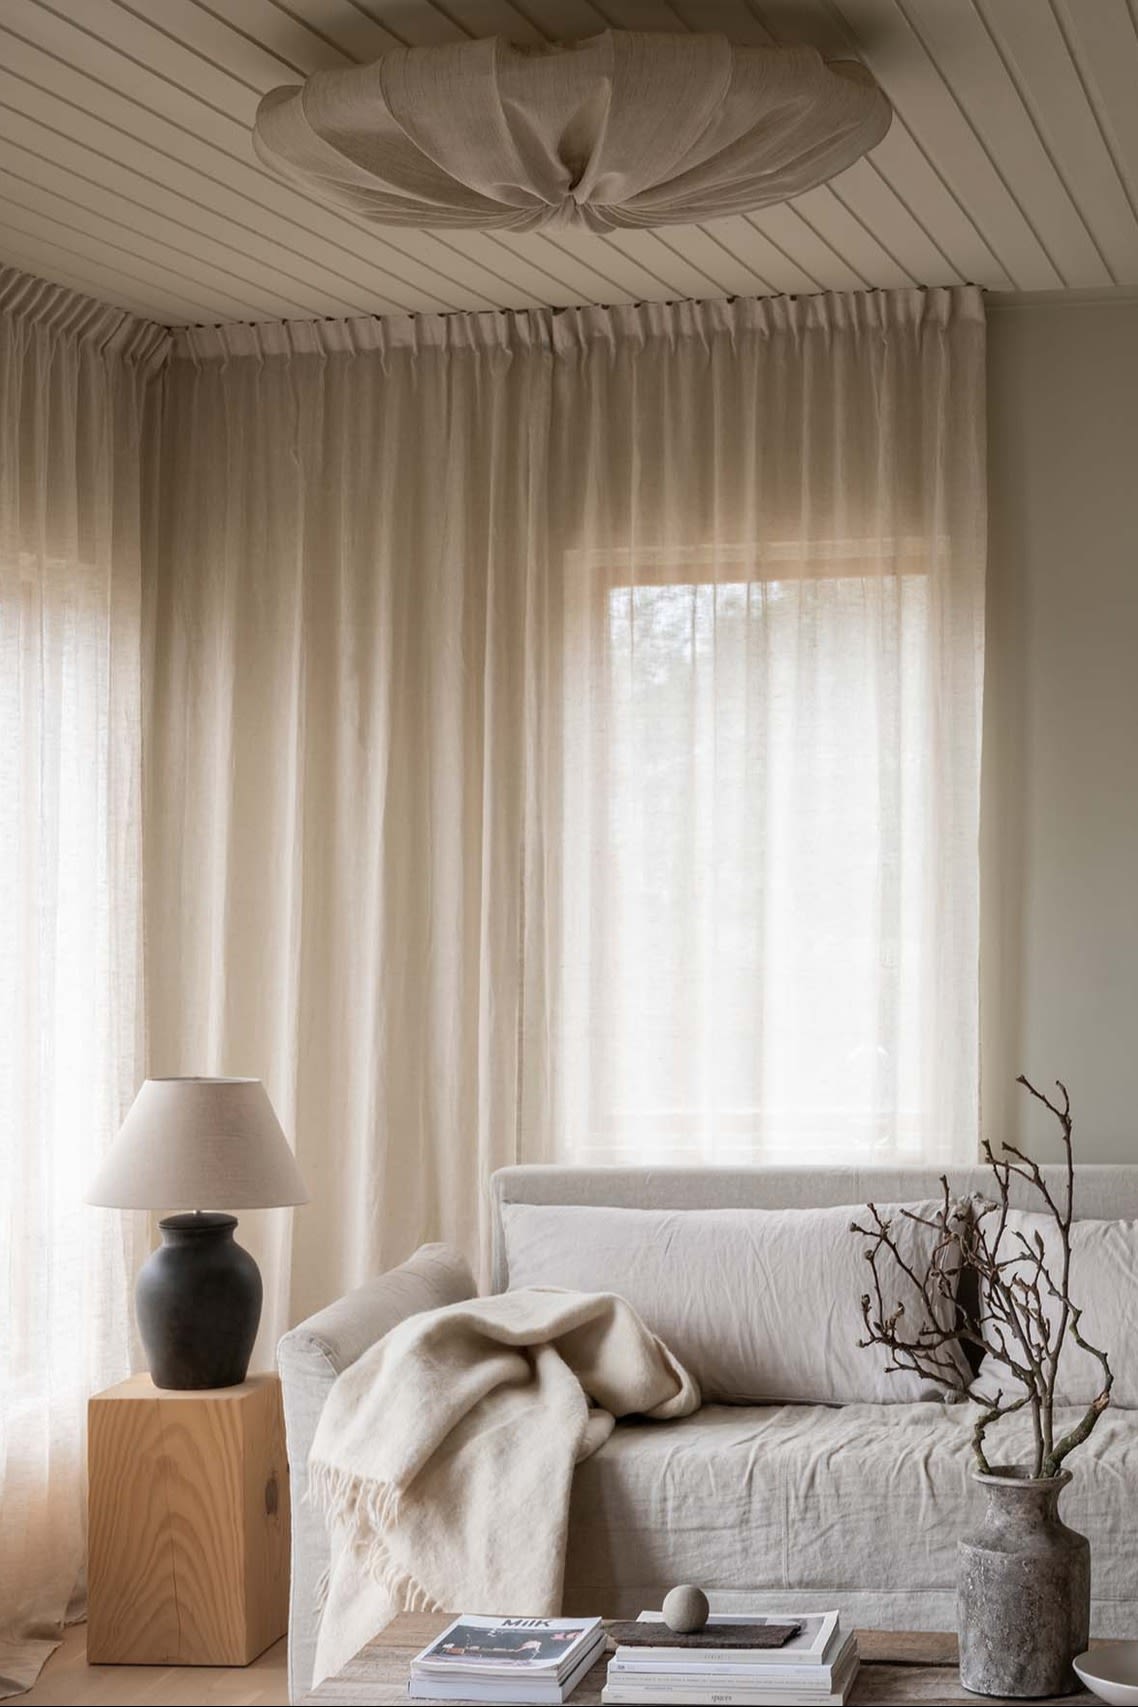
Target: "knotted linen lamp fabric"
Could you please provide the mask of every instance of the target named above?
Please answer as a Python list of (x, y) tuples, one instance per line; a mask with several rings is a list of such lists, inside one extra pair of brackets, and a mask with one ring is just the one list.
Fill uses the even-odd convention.
[(304, 85), (273, 88), (261, 100), (252, 132), (255, 152), (275, 172), (379, 225), (595, 232), (696, 222), (745, 212), (798, 195), (843, 171), (883, 138), (893, 117), (887, 97), (859, 61), (825, 62), (812, 46), (737, 46), (718, 34), (673, 35), (610, 30), (584, 41), (534, 50), (497, 37), (431, 47), (394, 48), (370, 65), (316, 72)]
[(238, 1219), (227, 1210), (297, 1205), (308, 1201), (308, 1192), (262, 1082), (255, 1079), (149, 1078), (141, 1087), (116, 1140), (88, 1191), (89, 1203), (127, 1209), (181, 1208), (159, 1222), (163, 1242), (140, 1270), (136, 1284), (136, 1315), (154, 1385), (167, 1389), (209, 1389), (238, 1385), (245, 1379), (262, 1311), (262, 1281), (255, 1259), (233, 1240)]

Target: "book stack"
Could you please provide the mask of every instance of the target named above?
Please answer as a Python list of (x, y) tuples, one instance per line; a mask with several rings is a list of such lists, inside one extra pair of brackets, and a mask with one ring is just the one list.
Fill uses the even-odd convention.
[[(637, 1623), (635, 1642), (619, 1643), (609, 1664), (602, 1701), (607, 1704), (720, 1704), (724, 1707), (764, 1707), (768, 1704), (807, 1704), (811, 1707), (843, 1707), (853, 1686), (859, 1663), (854, 1634), (842, 1631), (837, 1612), (802, 1615), (713, 1615), (697, 1638), (673, 1636), (658, 1613), (642, 1613)], [(778, 1646), (736, 1646), (750, 1628), (793, 1625), (797, 1630)], [(660, 1628), (659, 1644), (653, 1642), (652, 1624)], [(709, 1645), (721, 1631), (723, 1646)]]
[(605, 1651), (605, 1633), (601, 1619), (551, 1619), (463, 1615), (411, 1661), (408, 1697), (413, 1700), (455, 1700), (509, 1704), (561, 1704)]

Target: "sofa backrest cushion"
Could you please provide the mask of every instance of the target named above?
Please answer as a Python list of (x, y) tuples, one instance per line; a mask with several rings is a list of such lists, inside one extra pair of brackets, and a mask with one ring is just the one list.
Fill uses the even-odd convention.
[[(697, 1379), (706, 1400), (733, 1403), (890, 1403), (942, 1397), (941, 1391), (911, 1372), (887, 1373), (888, 1356), (879, 1348), (860, 1349), (864, 1332), (859, 1299), (870, 1289), (865, 1240), (850, 1232), (851, 1219), (866, 1220), (859, 1205), (797, 1210), (717, 1209), (680, 1211), (503, 1203), (502, 1222), (510, 1289), (531, 1285), (614, 1292), (625, 1298)], [(928, 1266), (938, 1234), (884, 1206), (909, 1265), (920, 1273)], [(915, 1289), (885, 1262), (881, 1272), (893, 1285), (886, 1304), (905, 1303), (911, 1316), (916, 1307)], [(941, 1205), (931, 1201), (907, 1207), (931, 1218)]]
[[(1079, 1329), (1082, 1338), (1107, 1354), (1114, 1377), (1110, 1402), (1119, 1408), (1138, 1409), (1138, 1220), (1080, 1219), (1071, 1228), (1070, 1297), (1082, 1313)], [(1062, 1266), (1061, 1239), (1052, 1216), (1012, 1210), (1008, 1215), (1000, 1255), (1007, 1260), (1024, 1251), (1024, 1239), (1033, 1249), (1037, 1238), (1042, 1239), (1044, 1262), (1053, 1279), (1059, 1281)], [(1068, 1332), (1059, 1366), (1055, 1400), (1061, 1405), (1089, 1405), (1104, 1386), (1104, 1372), (1098, 1359), (1075, 1343)], [(989, 1356), (981, 1367), (978, 1387), (985, 1393), (1020, 1391), (1019, 1382)], [(1060, 1306), (1044, 1290), (1047, 1315), (1054, 1335)], [(1024, 1279), (1033, 1279), (1034, 1262), (1025, 1260), (1017, 1266)]]
[[(954, 1199), (993, 1195), (993, 1171), (986, 1165), (947, 1168), (904, 1165), (811, 1165), (751, 1164), (603, 1166), (530, 1163), (497, 1169), (490, 1179), (491, 1240), (491, 1290), (503, 1291), (508, 1284), (502, 1221), (503, 1206), (512, 1203), (583, 1205), (663, 1210), (734, 1208), (789, 1209), (922, 1201), (940, 1196), (944, 1174)], [(1087, 1218), (1138, 1219), (1138, 1164), (1089, 1164), (1077, 1167), (1077, 1215)], [(1013, 1207), (1036, 1211), (1040, 1206), (1038, 1193), (1014, 1174), (1009, 1183)], [(1042, 1175), (1053, 1193), (1065, 1189), (1065, 1170), (1061, 1164), (1043, 1164)]]

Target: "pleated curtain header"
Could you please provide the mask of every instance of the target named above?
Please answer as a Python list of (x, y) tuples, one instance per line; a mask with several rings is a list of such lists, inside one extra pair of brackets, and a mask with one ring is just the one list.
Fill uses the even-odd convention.
[(11, 267), (0, 266), (0, 322), (11, 336), (29, 336), (33, 330), (65, 336), (84, 346), (155, 372), (171, 359), (201, 362), (445, 350), (543, 350), (565, 354), (597, 344), (641, 344), (712, 340), (749, 334), (770, 337), (842, 330), (887, 331), (973, 321), (984, 324), (983, 292), (977, 286), (910, 288), (898, 290), (587, 306), (566, 308), (347, 317), (341, 319), (264, 321), (170, 328)]
[(171, 329), (141, 318), (124, 309), (81, 294), (18, 269), (0, 264), (0, 319), (9, 335), (30, 335), (33, 330), (67, 337), (79, 344), (98, 349), (125, 362), (146, 367), (162, 365), (171, 345)]
[(746, 335), (775, 338), (849, 331), (885, 334), (909, 326), (915, 329), (968, 321), (984, 324), (983, 292), (975, 285), (772, 297), (440, 314), (258, 322), (178, 329), (172, 335), (171, 357), (204, 362), (308, 356), (381, 355), (394, 352), (475, 350), (513, 352), (531, 350), (565, 354), (597, 344), (628, 345), (710, 341)]

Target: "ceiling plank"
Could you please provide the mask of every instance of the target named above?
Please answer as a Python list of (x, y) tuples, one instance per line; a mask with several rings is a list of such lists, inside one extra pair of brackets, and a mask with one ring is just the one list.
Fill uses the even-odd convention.
[(1062, 285), (1061, 278), (1014, 195), (1010, 192), (917, 31), (913, 28), (899, 0), (831, 0), (858, 45), (859, 54), (878, 79), (905, 124), (975, 223), (1012, 284), (1019, 289), (1051, 289)]
[(1138, 207), (1138, 17), (1123, 0), (1097, 0), (1096, 5), (1072, 4), (1070, 0), (1051, 0), (1061, 26), (1131, 207)]
[[(349, 63), (369, 63), (399, 44), (396, 37), (386, 30), (351, 0), (287, 0), (287, 11), (309, 30), (317, 33), (338, 49)], [(228, 0), (216, 0), (223, 7)], [(202, 0), (213, 5), (215, 0)]]
[(1112, 283), (1107, 267), (1049, 154), (994, 39), (973, 0), (947, 10), (939, 0), (899, 0), (912, 28), (917, 32), (1008, 191), (1017, 204), (1063, 284), (1076, 288), (1095, 288)]
[(430, 0), (355, 0), (361, 9), (404, 45), (438, 45), (455, 39), (454, 24), (443, 9), (430, 4)]
[[(255, 81), (257, 61), (251, 64), (249, 55), (235, 53), (232, 65), (204, 57), (115, 0), (83, 0), (83, 6), (70, 11), (59, 4), (48, 4), (46, 0), (33, 0), (40, 10), (63, 18), (82, 35), (112, 48), (128, 62), (133, 62), (175, 88), (196, 96), (224, 114), (252, 114), (260, 90), (288, 79), (289, 67), (270, 58), (260, 82)], [(80, 43), (76, 63), (83, 65), (83, 49)], [(159, 6), (170, 4), (172, 0), (155, 0)], [(228, 32), (239, 42), (243, 39), (235, 32)]]
[(765, 264), (775, 257), (770, 245), (764, 243), (759, 234), (742, 216), (731, 216), (726, 218), (705, 221), (697, 228), (712, 247), (709, 253), (719, 252), (721, 258), (717, 261), (716, 276), (724, 279), (729, 295), (778, 294), (783, 287), (775, 283)]
[(91, 84), (114, 91), (183, 130), (188, 135), (210, 141), (232, 153), (236, 138), (243, 136), (248, 127), (231, 112), (199, 98), (154, 73), (153, 68), (126, 55), (35, 0), (4, 0), (1, 27), (9, 41), (16, 38), (48, 55)]
[(697, 299), (722, 295), (723, 291), (713, 278), (694, 267), (666, 239), (664, 231), (622, 229), (607, 234), (606, 241), (643, 267), (660, 281), (666, 293), (660, 300), (688, 297)]
[(864, 284), (872, 283), (879, 288), (905, 288), (915, 282), (896, 257), (836, 195), (829, 185), (823, 184), (794, 198), (788, 204)]
[[(206, 268), (190, 267), (169, 254), (164, 262), (140, 252), (140, 248), (126, 249), (108, 237), (99, 252), (123, 277), (158, 286), (161, 290), (190, 297), (208, 312), (217, 311), (219, 318), (281, 317), (281, 300), (258, 298), (258, 292), (247, 292)], [(29, 207), (0, 193), (0, 228), (21, 238), (41, 241), (81, 258), (85, 252), (81, 242), (82, 226), (67, 220), (61, 224), (45, 207)], [(211, 275), (203, 279), (203, 270)]]
[[(890, 249), (908, 270), (919, 267), (922, 244), (928, 244), (940, 259), (931, 260), (939, 277), (947, 269), (946, 282), (953, 276), (1003, 289), (1011, 289), (1011, 281), (983, 239), (977, 227), (904, 122), (897, 110), (885, 138), (854, 168), (833, 181), (835, 191), (855, 215), (888, 240)], [(827, 61), (866, 57), (848, 25), (829, 0), (749, 0), (778, 42), (802, 41), (814, 45)], [(889, 218), (870, 182), (870, 174), (878, 177), (897, 202)]]
[(624, 294), (611, 300), (665, 300), (675, 294), (674, 287), (649, 271), (641, 262), (634, 260), (618, 246), (612, 243), (608, 236), (580, 231), (559, 231), (548, 238), (556, 247), (594, 263), (598, 272), (611, 279)]
[(267, 276), (299, 292), (314, 314), (346, 314), (384, 312), (375, 305), (384, 300), (374, 285), (355, 288), (339, 279), (331, 290), (321, 269), (308, 267), (303, 257), (249, 231), (187, 203), (142, 180), (130, 186), (139, 193), (137, 201), (123, 191), (123, 179), (110, 162), (16, 116), (0, 108), (0, 137), (4, 140), (5, 163), (13, 175), (60, 199), (82, 198), (83, 205), (125, 229), (169, 234), (172, 249), (211, 255), (245, 276)]
[(773, 38), (770, 32), (747, 6), (744, 0), (672, 0), (673, 9), (689, 30), (701, 33), (721, 33), (737, 45), (772, 46)]
[(565, 41), (583, 39), (603, 31), (608, 25), (608, 20), (591, 0), (525, 0), (525, 10), (540, 21), (540, 26), (552, 41)]
[[(156, 149), (144, 153), (115, 129), (65, 102), (53, 102), (40, 90), (30, 99), (28, 86), (0, 67), (0, 108), (6, 133), (25, 146), (76, 170), (162, 213), (174, 200), (181, 208), (221, 212), (239, 228), (245, 222), (271, 239), (278, 223), (251, 199)], [(357, 265), (358, 284), (396, 309), (408, 307), (414, 294), (380, 269)], [(351, 267), (351, 257), (341, 259), (343, 268)]]
[[(352, 312), (351, 284), (325, 263), (309, 261), (303, 253), (261, 236), (245, 220), (227, 222), (215, 213), (185, 199), (164, 198), (161, 207), (143, 210), (125, 194), (104, 190), (100, 209), (105, 217), (120, 218), (135, 229), (154, 230), (156, 218), (167, 242), (196, 254), (212, 242), (224, 264), (240, 272), (242, 256), (250, 278), (265, 267), (303, 293), (315, 287), (321, 301), (340, 303), (339, 312)], [(203, 144), (27, 43), (0, 32), (0, 59), (10, 74), (59, 97), (75, 107), (137, 136), (148, 148), (180, 155), (188, 163), (205, 165), (207, 175), (228, 176), (236, 188), (247, 168), (224, 160), (210, 145)], [(62, 174), (64, 182), (56, 187), (66, 195), (82, 184), (84, 196), (90, 196), (93, 182), (88, 175), (78, 179)], [(285, 234), (296, 241), (296, 228), (285, 226)], [(29, 98), (26, 113), (37, 104)]]
[(588, 296), (548, 269), (555, 264), (555, 253), (546, 246), (526, 251), (525, 243), (516, 241), (521, 234), (514, 234), (514, 243), (507, 245), (496, 232), (471, 230), (451, 232), (438, 233), (441, 242), (452, 243), (462, 239), (462, 252), (477, 261), (485, 271), (493, 273), (502, 281), (500, 289), (528, 298), (525, 304), (546, 303), (558, 306), (590, 301)]
[[(1030, 0), (976, 0), (985, 23), (999, 46), (1055, 167), (1079, 209), (1115, 282), (1138, 282), (1138, 220), (1055, 12)], [(1138, 103), (1138, 82), (1131, 88), (1131, 103)]]
[[(278, 83), (290, 83), (323, 69), (332, 69), (374, 59), (397, 44), (395, 38), (352, 5), (332, 0), (291, 0), (283, 7), (272, 0), (129, 0), (189, 45), (211, 57), (210, 41), (224, 58), (228, 53), (227, 38), (239, 34), (258, 44), (271, 59), (267, 73), (252, 65), (249, 80), (260, 89), (267, 74)], [(209, 25), (180, 25), (187, 2), (210, 19)]]
[(662, 243), (711, 283), (693, 294), (703, 296), (753, 295), (762, 289), (762, 281), (733, 251), (700, 225), (664, 225), (655, 231)]
[[(599, 246), (589, 252), (591, 261), (583, 251), (566, 244), (552, 241), (552, 234), (545, 232), (520, 233), (499, 231), (494, 233), (495, 241), (510, 253), (541, 267), (549, 277), (563, 281), (576, 292), (578, 302), (612, 302), (626, 300), (626, 289), (612, 275), (620, 267), (611, 267), (607, 273), (602, 270), (605, 260), (611, 260), (617, 254)], [(558, 231), (557, 237), (569, 235)]]
[(61, 256), (49, 259), (22, 250), (14, 240), (6, 244), (0, 265), (7, 265), (51, 283), (65, 286), (80, 295), (123, 310), (144, 321), (172, 328), (191, 323), (189, 311), (163, 308), (148, 296), (146, 300), (127, 289), (121, 290), (104, 280), (98, 281), (69, 267)]
[(594, 0), (595, 7), (608, 24), (625, 30), (670, 33), (684, 33), (685, 27), (682, 19), (668, 0)]
[(126, 307), (145, 318), (171, 324), (215, 324), (214, 309), (185, 291), (172, 292), (157, 283), (145, 282), (133, 274), (127, 274), (88, 254), (22, 232), (7, 220), (2, 227), (5, 261), (40, 277), (63, 282), (85, 294)]
[(219, 240), (214, 235), (191, 230), (158, 211), (135, 205), (88, 179), (81, 179), (42, 156), (33, 154), (9, 141), (0, 173), (13, 199), (36, 198), (28, 203), (51, 208), (76, 231), (87, 230), (94, 239), (108, 235), (127, 249), (141, 240), (149, 253), (152, 245), (170, 256), (202, 261), (222, 276), (240, 282), (243, 290), (254, 289), (260, 297), (281, 303), (278, 312), (294, 317), (339, 317), (393, 311), (381, 308), (382, 298), (364, 293), (349, 301), (324, 289), (321, 284), (287, 275), (272, 262), (272, 245), (254, 243), (241, 250)]
[[(962, 280), (998, 290), (1011, 290), (1012, 281), (984, 239), (979, 228), (908, 129), (897, 117), (883, 141), (866, 157), (865, 163), (907, 210), (911, 220)], [(863, 217), (868, 211), (869, 197), (859, 193), (856, 204)], [(835, 194), (845, 195), (846, 173), (834, 181)], [(897, 238), (899, 245), (912, 240)]]
[(531, 20), (507, 0), (445, 0), (441, 7), (463, 32), (474, 39), (498, 35), (513, 43), (538, 45), (550, 39), (541, 29), (539, 19)]
[(30, 177), (24, 177), (0, 163), (0, 194), (9, 204), (41, 215), (52, 222), (58, 236), (83, 234), (111, 251), (165, 265), (177, 275), (206, 289), (208, 301), (220, 292), (237, 296), (261, 315), (289, 318), (344, 314), (352, 309), (332, 298), (321, 300), (313, 294), (294, 298), (267, 284), (264, 270), (258, 280), (215, 261), (216, 249), (199, 248), (198, 252), (170, 241), (160, 220), (154, 221), (151, 232), (141, 231), (72, 198), (47, 190)]
[(856, 290), (866, 288), (868, 281), (854, 270), (818, 233), (793, 204), (783, 203), (770, 205), (747, 215), (748, 219), (798, 267), (816, 281), (816, 288), (823, 290)]
[(255, 89), (294, 81), (314, 70), (341, 65), (345, 57), (325, 39), (297, 23), (288, 11), (272, 5), (270, 0), (227, 0), (224, 8), (216, 13), (205, 0), (114, 0), (114, 4), (136, 21), (153, 27), (203, 60), (226, 71)]
[[(963, 283), (961, 274), (893, 190), (888, 181), (868, 158), (864, 157), (832, 180), (827, 187), (832, 195), (864, 229), (877, 237), (907, 283), (949, 285)], [(883, 274), (873, 262), (871, 274), (876, 284)]]
[(773, 294), (802, 294), (817, 290), (819, 283), (800, 267), (757, 227), (749, 216), (736, 215), (705, 222), (704, 230), (740, 259)]

